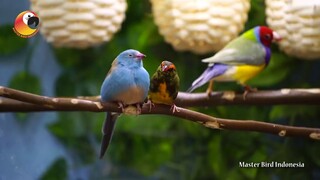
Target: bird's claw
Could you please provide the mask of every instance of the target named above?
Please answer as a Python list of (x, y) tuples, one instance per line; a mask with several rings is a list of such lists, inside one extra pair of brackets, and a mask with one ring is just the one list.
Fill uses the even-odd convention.
[(141, 108), (141, 104), (137, 103), (136, 106), (136, 111), (137, 115), (140, 114), (141, 114), (142, 109)]
[(118, 106), (119, 104), (118, 108), (122, 108), (121, 109), (123, 113), (125, 111), (124, 106), (125, 105), (121, 102), (118, 102)]
[(154, 106), (155, 108), (155, 104), (149, 99), (147, 103), (149, 106), (149, 112), (151, 112), (151, 110)]
[(257, 92), (258, 91), (257, 88), (252, 88), (249, 86), (245, 86), (245, 90), (243, 94), (243, 99), (246, 100), (246, 97), (249, 92)]
[(170, 109), (174, 115), (175, 112), (180, 112), (179, 107), (178, 107), (174, 104), (173, 103)]

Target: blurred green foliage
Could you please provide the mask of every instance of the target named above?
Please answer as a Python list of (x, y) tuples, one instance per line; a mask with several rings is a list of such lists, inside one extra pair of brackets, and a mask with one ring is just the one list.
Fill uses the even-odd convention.
[(41, 94), (41, 87), (40, 82), (38, 77), (26, 71), (23, 71), (19, 72), (13, 76), (9, 84), (9, 86), (15, 89), (21, 90), (27, 92), (37, 94)]
[[(299, 179), (304, 178), (311, 179), (320, 178), (320, 172), (319, 143), (310, 140), (297, 138), (284, 138), (252, 132), (222, 131), (209, 129), (195, 123), (163, 115), (145, 115), (137, 117), (121, 116), (118, 121), (112, 142), (104, 160), (109, 159), (112, 165), (111, 174), (106, 176), (118, 179), (122, 174), (123, 167), (131, 169), (145, 178), (154, 177), (160, 179)], [(62, 68), (62, 72), (56, 83), (56, 96), (87, 96), (99, 94), (101, 84), (115, 57), (122, 51), (129, 48), (137, 49), (147, 55), (144, 65), (151, 75), (163, 59), (175, 62), (181, 81), (181, 91), (186, 90), (195, 78), (199, 76), (206, 67), (200, 60), (213, 54), (199, 56), (188, 52), (177, 52), (159, 35), (158, 29), (153, 20), (150, 2), (146, 0), (128, 0), (128, 8), (125, 21), (120, 32), (116, 33), (111, 41), (101, 46), (83, 50), (56, 48), (54, 52), (58, 62)], [(105, 113), (91, 113), (85, 112), (71, 113), (64, 112), (59, 114), (58, 121), (47, 128), (51, 131), (70, 153), (72, 158), (77, 159), (78, 166), (86, 166), (100, 161), (97, 154), (101, 137), (101, 128)], [(294, 125), (314, 127), (320, 127), (319, 117), (320, 113), (318, 106), (304, 106), (222, 106), (192, 109), (217, 117), (235, 119), (248, 119)], [(250, 85), (263, 89), (271, 89), (297, 87), (320, 87), (319, 62), (310, 62), (297, 60), (282, 53), (274, 45), (272, 59), (268, 68), (257, 77), (250, 81)], [(26, 72), (21, 72), (12, 79), (10, 87), (19, 89), (34, 93), (41, 94), (40, 84), (36, 77)], [(306, 167), (298, 169), (239, 168), (239, 162), (283, 162), (303, 162)], [(246, 30), (258, 25), (265, 25), (264, 0), (250, 1), (252, 6), (246, 26)], [(0, 54), (7, 54), (12, 53), (22, 47), (25, 41), (18, 38), (8, 44), (7, 33), (3, 31), (0, 35), (0, 44), (6, 44), (7, 48), (0, 49)], [(51, 179), (61, 172), (58, 178), (65, 179), (67, 166), (63, 159), (58, 159), (43, 177), (43, 179)], [(240, 86), (235, 83), (216, 83), (215, 90), (241, 90)], [(91, 177), (101, 177), (94, 170)], [(206, 87), (202, 87), (197, 91), (204, 91)]]
[[(22, 71), (20, 72), (19, 72), (14, 75), (9, 83), (9, 87), (27, 92), (37, 94), (41, 94), (41, 85), (38, 77), (26, 71)], [(28, 113), (15, 113), (16, 118), (23, 121), (20, 122), (24, 122), (28, 117)]]
[(40, 179), (43, 180), (57, 180), (55, 179), (63, 180), (67, 179), (67, 173), (66, 168), (67, 170), (67, 165), (66, 161), (62, 158), (60, 158), (54, 161), (54, 162), (42, 176)]
[(23, 48), (25, 48), (27, 44), (27, 39), (21, 38), (14, 33), (13, 32), (13, 28), (11, 24), (7, 24), (9, 25), (1, 25), (0, 28), (0, 55), (9, 55), (15, 53)]

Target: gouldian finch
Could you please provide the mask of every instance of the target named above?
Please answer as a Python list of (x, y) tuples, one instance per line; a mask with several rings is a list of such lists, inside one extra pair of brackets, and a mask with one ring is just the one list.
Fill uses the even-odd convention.
[[(138, 51), (130, 49), (122, 52), (116, 58), (113, 62), (112, 66), (107, 75), (102, 85), (101, 90), (101, 98), (102, 102), (117, 102), (123, 111), (125, 106), (130, 105), (136, 105), (138, 110), (141, 111), (141, 105), (147, 97), (150, 84), (150, 80), (148, 72), (144, 69), (142, 59), (146, 56)], [(101, 146), (100, 155), (100, 159), (104, 156), (112, 137), (113, 131), (117, 117), (121, 114), (112, 112), (107, 112), (107, 116), (104, 124), (102, 130), (103, 136)]]
[(210, 97), (212, 90), (213, 81), (236, 81), (240, 84), (244, 86), (246, 90), (244, 96), (248, 91), (252, 91), (253, 89), (246, 85), (247, 81), (255, 76), (263, 70), (269, 63), (271, 56), (271, 52), (270, 47), (272, 42), (282, 40), (278, 33), (267, 27), (263, 26), (258, 26), (254, 28), (247, 31), (237, 38), (233, 40), (229, 43), (221, 50), (211, 57), (202, 60), (202, 62), (209, 63), (207, 68), (202, 74), (202, 75), (193, 82), (191, 87), (187, 90), (190, 92), (210, 81), (207, 91), (207, 93)]
[(174, 103), (174, 101), (176, 98), (178, 94), (180, 81), (179, 77), (177, 73), (175, 65), (171, 62), (167, 61), (162, 61), (162, 62), (153, 75), (150, 82), (149, 97), (149, 99), (152, 103), (161, 104), (171, 105), (171, 110), (172, 108), (173, 113), (178, 110)]

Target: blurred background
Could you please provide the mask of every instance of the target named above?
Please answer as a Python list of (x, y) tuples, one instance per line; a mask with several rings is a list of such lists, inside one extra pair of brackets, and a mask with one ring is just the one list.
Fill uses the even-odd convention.
[[(101, 85), (115, 57), (124, 50), (134, 48), (147, 55), (143, 65), (152, 75), (162, 60), (170, 60), (176, 65), (181, 81), (181, 91), (185, 91), (207, 66), (199, 60), (211, 56), (225, 44), (242, 32), (258, 25), (266, 25), (266, 18), (271, 25), (287, 37), (280, 49), (274, 44), (271, 62), (265, 71), (248, 83), (252, 86), (264, 90), (284, 88), (315, 88), (320, 86), (320, 58), (319, 54), (320, 36), (312, 42), (303, 33), (305, 25), (300, 28), (292, 29), (284, 23), (277, 23), (277, 18), (272, 17), (280, 8), (271, 6), (278, 2), (258, 0), (222, 3), (216, 7), (201, 3), (196, 6), (186, 6), (196, 0), (183, 2), (178, 0), (172, 2), (173, 6), (155, 1), (141, 0), (114, 1), (113, 5), (108, 6), (102, 3), (100, 8), (110, 7), (110, 22), (104, 22), (97, 5), (90, 4), (81, 7), (92, 8), (88, 16), (76, 16), (77, 11), (63, 12), (62, 8), (75, 7), (61, 3), (70, 1), (33, 1), (33, 8), (40, 18), (41, 26), (40, 32), (31, 38), (25, 39), (18, 37), (12, 30), (15, 19), (20, 12), (30, 9), (30, 2), (2, 0), (0, 6), (0, 85), (48, 96), (94, 96), (99, 94)], [(277, 136), (251, 132), (245, 132), (212, 130), (198, 124), (173, 117), (160, 115), (121, 116), (118, 121), (112, 142), (104, 159), (98, 159), (101, 136), (101, 129), (106, 113), (78, 112), (42, 112), (40, 113), (0, 113), (0, 180), (17, 179), (245, 179), (320, 179), (320, 142), (302, 138), (282, 138)], [(286, 105), (275, 106), (220, 106), (191, 109), (221, 118), (254, 120), (288, 125), (320, 128), (320, 106)], [(213, 25), (217, 30), (206, 27), (197, 29), (196, 33), (191, 33), (194, 21), (185, 19), (201, 16), (189, 14), (199, 12), (205, 14), (209, 6), (212, 11), (210, 22), (205, 18), (199, 18), (196, 22), (225, 24), (220, 29), (224, 34), (210, 36), (207, 44), (207, 36), (200, 31), (218, 33), (219, 25)], [(305, 168), (239, 168), (239, 162), (300, 162), (304, 163)], [(86, 25), (79, 29), (65, 26), (67, 21), (74, 18), (77, 22), (83, 19), (88, 23), (102, 23), (89, 29), (90, 36), (78, 36), (77, 31), (86, 30)], [(231, 90), (242, 91), (241, 87), (235, 83), (215, 83), (215, 91)], [(170, 25), (170, 15), (176, 16), (175, 23)], [(270, 17), (266, 17), (266, 2), (269, 6)], [(313, 31), (320, 34), (319, 23)], [(311, 22), (298, 16), (298, 21)], [(226, 21), (214, 21), (221, 16)], [(204, 92), (207, 87), (202, 87), (197, 92)], [(320, 10), (319, 6), (312, 6), (316, 10)], [(177, 4), (188, 10), (181, 10)], [(53, 21), (55, 17), (63, 21)], [(104, 39), (98, 32), (104, 33)], [(300, 40), (295, 43), (294, 38)]]

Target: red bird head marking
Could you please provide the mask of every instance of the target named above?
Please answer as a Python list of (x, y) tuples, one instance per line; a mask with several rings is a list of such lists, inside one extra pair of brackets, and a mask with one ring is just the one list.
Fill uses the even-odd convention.
[(259, 33), (260, 37), (258, 38), (260, 38), (260, 42), (264, 45), (268, 47), (270, 47), (272, 42), (275, 41), (280, 41), (281, 39), (280, 35), (271, 29), (265, 26), (260, 26)]

